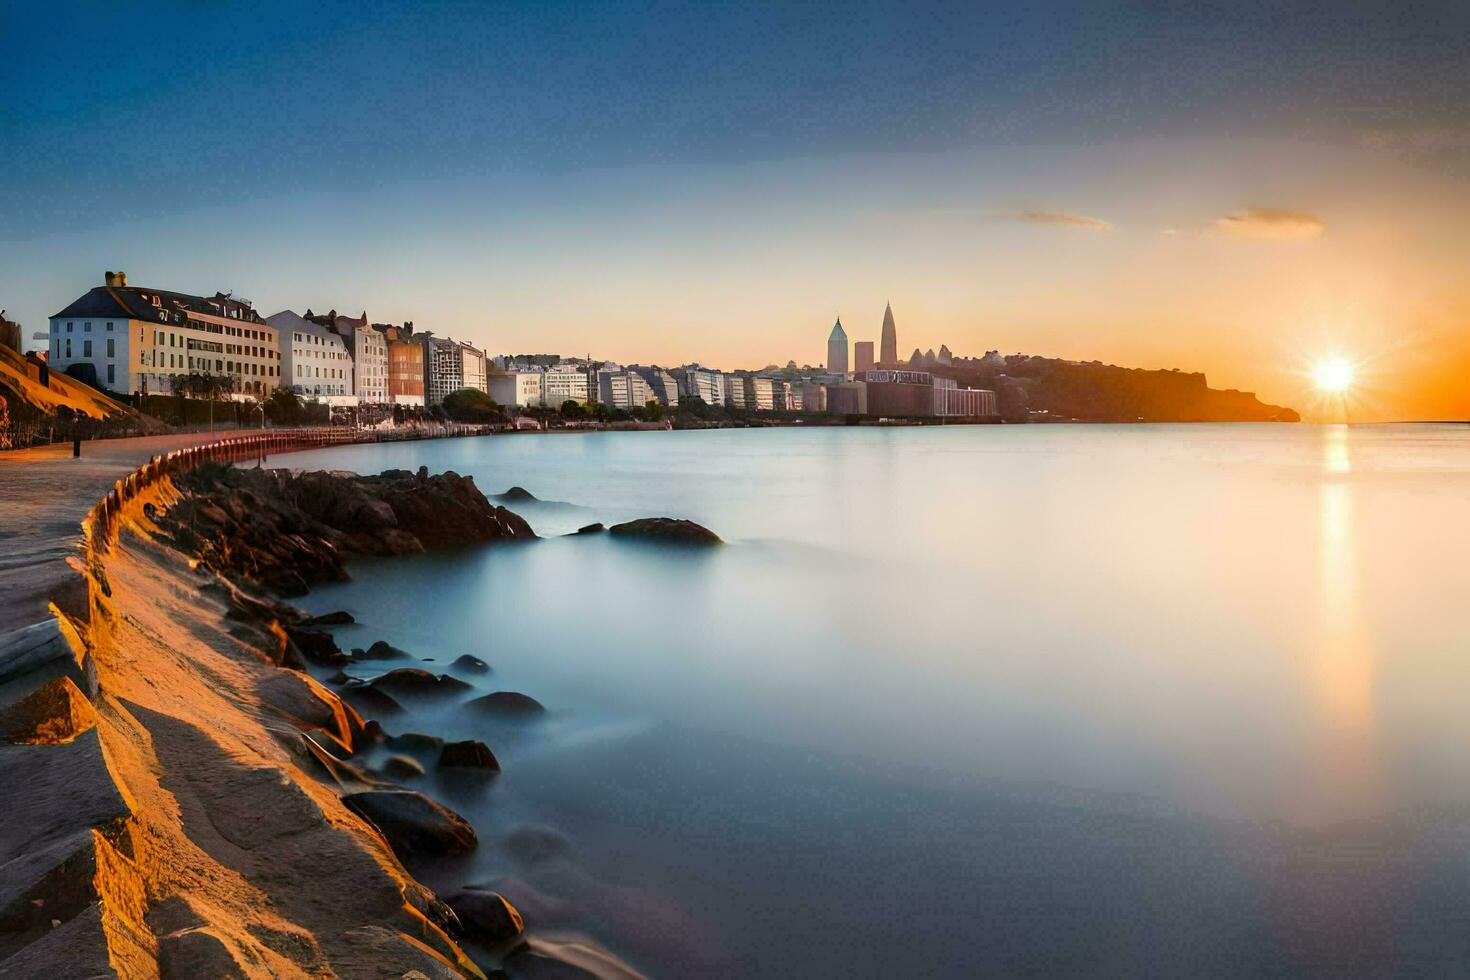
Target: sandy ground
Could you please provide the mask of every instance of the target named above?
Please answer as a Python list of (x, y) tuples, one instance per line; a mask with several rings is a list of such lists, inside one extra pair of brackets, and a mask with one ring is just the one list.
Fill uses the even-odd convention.
[(257, 430), (172, 435), (83, 442), (81, 458), (73, 459), (70, 443), (0, 453), (0, 633), (47, 618), (47, 601), (76, 596), (82, 581), (66, 564), (67, 557), (77, 555), (81, 540), (81, 522), (89, 509), (120, 479), (155, 455), (213, 441), (218, 438), (248, 435)]

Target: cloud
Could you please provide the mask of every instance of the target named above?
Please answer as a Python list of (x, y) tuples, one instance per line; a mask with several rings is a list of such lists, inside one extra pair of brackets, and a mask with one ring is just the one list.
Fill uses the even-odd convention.
[(1003, 213), (993, 216), (998, 220), (1047, 225), (1054, 225), (1092, 231), (1103, 231), (1112, 230), (1114, 226), (1108, 221), (1098, 218), (1064, 212), (1041, 210), (1021, 210)]
[(1217, 219), (1213, 224), (1217, 232), (1231, 237), (1274, 240), (1287, 240), (1316, 238), (1325, 231), (1325, 223), (1315, 215), (1305, 212), (1286, 209), (1257, 207), (1248, 209)]

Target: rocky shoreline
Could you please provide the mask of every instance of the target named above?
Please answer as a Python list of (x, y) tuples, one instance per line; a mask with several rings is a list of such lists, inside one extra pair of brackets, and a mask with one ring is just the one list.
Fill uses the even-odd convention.
[[(71, 648), (50, 680), (0, 713), (0, 776), (32, 790), (0, 846), (0, 974), (8, 976), (637, 976), (610, 953), (528, 939), (520, 911), (493, 891), (468, 887), (442, 900), (416, 881), (403, 862), (467, 853), (479, 843), (470, 821), (403, 784), (433, 765), (453, 778), (491, 778), (500, 768), (492, 748), (479, 741), (446, 742), (419, 732), (388, 733), (396, 698), (469, 691), (458, 678), (409, 665), (412, 655), (382, 643), (342, 652), (328, 630), (351, 616), (311, 617), (282, 601), (320, 582), (341, 580), (353, 558), (536, 537), (523, 519), (486, 499), (468, 476), (390, 471), (375, 477), (233, 468), (208, 463), (145, 482), (111, 509), (108, 521), (117, 539), (88, 562), (90, 621), (64, 616), (37, 644)], [(528, 718), (545, 709), (525, 694), (501, 691), (475, 698), (465, 708), (503, 718)], [(326, 686), (306, 671), (379, 660), (389, 669), (356, 681), (341, 672)], [(665, 518), (619, 532), (668, 542), (688, 530)], [(472, 655), (453, 665), (462, 674), (489, 670)], [(696, 524), (689, 540), (719, 540)], [(380, 759), (372, 769), (361, 764), (369, 749)]]

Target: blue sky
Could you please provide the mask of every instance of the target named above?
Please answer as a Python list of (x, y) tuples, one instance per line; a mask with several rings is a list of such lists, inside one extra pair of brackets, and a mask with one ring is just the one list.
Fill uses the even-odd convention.
[[(32, 328), (114, 266), (154, 285), (199, 292), (232, 287), (267, 306), (341, 306), (461, 334), (498, 350), (548, 349), (647, 359), (817, 360), (832, 315), (876, 320), (889, 297), (916, 346), (1028, 348), (1114, 360), (1200, 356), (1207, 371), (1243, 356), (1209, 341), (1149, 345), (1166, 313), (1183, 332), (1219, 308), (1141, 307), (1139, 282), (1163, 232), (1190, 231), (1256, 207), (1309, 214), (1327, 234), (1274, 248), (1311, 274), (1360, 200), (1369, 218), (1444, 193), (1462, 203), (1470, 165), (1470, 4), (978, 4), (192, 4), (6, 4), (0, 26), (0, 166), (0, 302)], [(1121, 293), (1097, 301), (1144, 331), (1119, 333), (1105, 315), (1049, 300), (1058, 281), (1096, 280), (1098, 269), (1118, 271)], [(1438, 256), (1462, 242), (1425, 207), (1413, 241)], [(977, 262), (1006, 268), (996, 291), (970, 296)], [(1321, 168), (1360, 176), (1364, 184), (1316, 191)], [(1428, 329), (1411, 309), (1392, 313), (1407, 333)], [(1014, 282), (1020, 257), (1036, 280)], [(1095, 228), (1046, 216), (1097, 218)]]

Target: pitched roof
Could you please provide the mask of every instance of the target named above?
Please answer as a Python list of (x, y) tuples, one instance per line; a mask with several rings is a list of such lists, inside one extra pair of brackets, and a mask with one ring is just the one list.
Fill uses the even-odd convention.
[(91, 289), (53, 317), (113, 317), (138, 319), (156, 322), (183, 322), (185, 312), (228, 318), (233, 310), (242, 322), (261, 324), (266, 323), (253, 308), (222, 294), (207, 298), (147, 287), (125, 286), (98, 286)]

